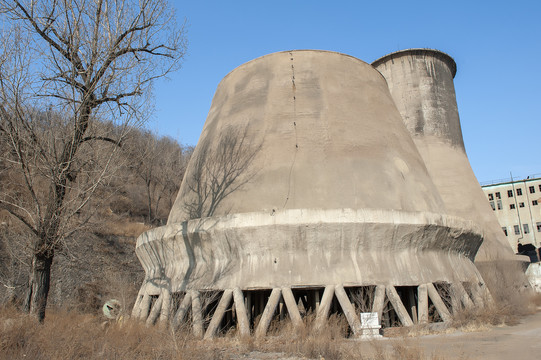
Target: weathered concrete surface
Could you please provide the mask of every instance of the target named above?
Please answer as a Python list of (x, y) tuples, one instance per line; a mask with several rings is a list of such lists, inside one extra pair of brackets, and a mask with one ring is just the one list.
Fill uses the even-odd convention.
[(227, 289), (234, 285), (244, 289), (272, 288), (277, 287), (322, 287), (328, 284), (340, 284), (354, 286), (379, 284), (412, 285), (436, 282), (479, 282), (478, 274), (471, 260), (481, 242), (479, 230), (472, 222), (437, 214), (362, 209), (322, 210), (297, 209), (279, 211), (275, 213), (249, 213), (197, 220), (156, 228), (141, 235), (137, 243), (137, 253), (148, 275), (142, 292), (157, 295), (162, 287), (178, 292), (194, 289)]
[[(271, 299), (264, 290), (258, 296), (259, 308), (267, 303), (262, 318), (269, 322), (283, 289), (291, 289), (326, 288), (318, 313), (317, 326), (324, 322), (333, 296), (341, 297), (342, 310), (346, 307), (345, 288), (374, 285), (414, 287), (421, 284), (465, 282), (478, 284), (484, 282), (472, 262), (482, 241), (480, 228), (472, 222), (446, 213), (445, 205), (397, 108), (383, 76), (370, 65), (350, 56), (326, 51), (290, 51), (267, 55), (244, 64), (227, 75), (219, 85), (200, 139), (191, 160), (166, 226), (146, 232), (138, 239), (136, 251), (147, 275), (139, 296), (141, 304), (147, 295), (157, 296), (165, 291), (190, 294), (207, 290), (239, 289), (243, 290), (274, 289)], [(149, 310), (147, 305), (136, 312), (145, 317)], [(263, 334), (267, 325), (261, 325), (255, 332)], [(396, 307), (402, 305), (397, 295), (393, 299)], [(191, 308), (201, 317), (200, 305)], [(446, 132), (455, 135), (456, 129), (449, 128)], [(262, 315), (254, 309), (250, 316)]]
[[(219, 85), (193, 158), (198, 159), (209, 139), (214, 147), (229, 129), (236, 129), (240, 135), (247, 128), (244, 152), (256, 152), (254, 160), (237, 182), (241, 182), (244, 176), (256, 175), (239, 190), (224, 199), (213, 215), (220, 216), (232, 213), (257, 212), (270, 212), (285, 209), (390, 209), (444, 213), (444, 205), (435, 187), (391, 97), (384, 78), (371, 66), (356, 58), (338, 53), (321, 51), (291, 51), (267, 55), (244, 64), (227, 75)], [(185, 211), (185, 205), (197, 196), (190, 188), (197, 161), (191, 161), (167, 224), (179, 223), (191, 218)]]
[(475, 221), (483, 228), (484, 241), (476, 258), (476, 262), (510, 259), (516, 259), (481, 189), (469, 163), (464, 147), (453, 81), (456, 70), (456, 64), (450, 56), (437, 50), (425, 49), (409, 49), (387, 55), (377, 60), (372, 64), (386, 79), (393, 99), (409, 131), (444, 202), (448, 214)]

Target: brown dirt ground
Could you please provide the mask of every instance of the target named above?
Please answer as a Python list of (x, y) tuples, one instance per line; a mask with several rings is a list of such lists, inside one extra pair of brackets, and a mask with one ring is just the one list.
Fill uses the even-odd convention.
[[(510, 326), (505, 325), (469, 331), (457, 331), (446, 334), (428, 335), (413, 337), (405, 337), (385, 338), (370, 341), (346, 340), (340, 346), (353, 347), (369, 359), (378, 358), (377, 353), (392, 354), (397, 355), (383, 358), (410, 359), (417, 358), (421, 359), (466, 360), (504, 360), (541, 359), (541, 311), (539, 313), (522, 318), (518, 325)], [(299, 360), (308, 358), (282, 353), (253, 351), (242, 355), (224, 357), (230, 359), (246, 359), (259, 360), (278, 359)], [(396, 354), (398, 348), (406, 349)]]
[(417, 345), (424, 350), (425, 355), (433, 354), (444, 359), (463, 359), (474, 360), (481, 359), (500, 360), (541, 359), (541, 312), (522, 318), (519, 325), (494, 327), (482, 331), (464, 332), (460, 331), (448, 334), (423, 336), (404, 340), (413, 346)]

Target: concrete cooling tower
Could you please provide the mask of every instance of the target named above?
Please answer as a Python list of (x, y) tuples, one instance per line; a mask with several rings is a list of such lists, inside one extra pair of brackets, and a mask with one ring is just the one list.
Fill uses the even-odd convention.
[(359, 312), (375, 312), (383, 327), (449, 320), (451, 313), (461, 307), (481, 306), (490, 297), (473, 261), (482, 241), (482, 228), (456, 212), (449, 212), (436, 184), (405, 124), (383, 76), (369, 64), (350, 56), (333, 52), (306, 50), (274, 53), (251, 61), (233, 70), (219, 84), (205, 124), (166, 226), (147, 231), (137, 239), (136, 252), (147, 274), (134, 306), (133, 315), (149, 323), (170, 321), (173, 327), (189, 320), (196, 335), (208, 338), (235, 326), (241, 335), (264, 336), (272, 320), (288, 318), (298, 327), (305, 326), (302, 318), (312, 312), (315, 316), (314, 327), (320, 328), (332, 312), (346, 316), (352, 335), (362, 335), (366, 329), (360, 320)]
[(440, 51), (429, 49), (409, 49), (389, 54), (371, 63), (386, 79), (393, 99), (415, 144), (421, 155), (429, 173), (443, 200), (448, 214), (472, 220), (482, 227), (484, 240), (475, 261), (479, 263), (490, 261), (512, 260), (516, 259), (486, 198), (472, 170), (465, 151), (458, 112), (453, 79), (456, 73), (456, 63), (450, 56)]

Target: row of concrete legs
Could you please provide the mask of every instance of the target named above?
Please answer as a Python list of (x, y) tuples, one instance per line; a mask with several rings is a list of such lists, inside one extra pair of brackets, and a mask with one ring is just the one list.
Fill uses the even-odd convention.
[(293, 288), (287, 287), (258, 290), (227, 289), (223, 291), (203, 291), (191, 290), (186, 292), (173, 294), (164, 288), (159, 295), (139, 294), (132, 313), (133, 317), (144, 320), (149, 326), (157, 323), (163, 326), (169, 325), (174, 329), (189, 325), (195, 336), (209, 338), (235, 327), (241, 336), (254, 335), (258, 337), (265, 336), (273, 320), (289, 319), (294, 327), (305, 327), (307, 322), (303, 319), (313, 313), (316, 318), (310, 323), (313, 331), (317, 331), (325, 325), (330, 314), (342, 314), (349, 324), (349, 332), (353, 337), (362, 333), (359, 312), (377, 312), (382, 327), (405, 326), (451, 320), (453, 312), (486, 306), (493, 300), (484, 284), (455, 282), (456, 283), (430, 283), (413, 286), (380, 285), (356, 287), (345, 287), (340, 284), (327, 286), (323, 288)]

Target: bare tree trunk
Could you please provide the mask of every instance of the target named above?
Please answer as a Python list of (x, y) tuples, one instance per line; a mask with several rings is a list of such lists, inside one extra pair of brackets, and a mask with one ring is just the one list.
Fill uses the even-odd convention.
[(23, 304), (23, 311), (27, 313), (31, 312), (30, 311), (32, 294), (32, 288), (33, 288), (32, 284), (33, 284), (31, 272), (30, 272), (28, 284), (27, 289), (25, 296), (25, 298)]
[(30, 272), (29, 286), (24, 305), (25, 310), (28, 311), (37, 318), (39, 322), (43, 322), (45, 317), (45, 312), (50, 285), (50, 274), (54, 255), (51, 253), (46, 255), (38, 254), (33, 256), (31, 274)]

